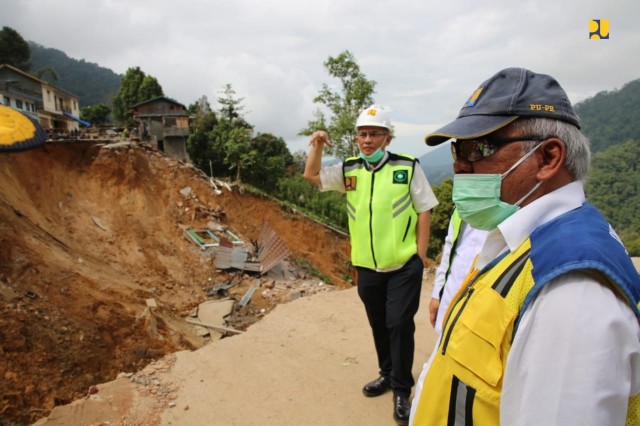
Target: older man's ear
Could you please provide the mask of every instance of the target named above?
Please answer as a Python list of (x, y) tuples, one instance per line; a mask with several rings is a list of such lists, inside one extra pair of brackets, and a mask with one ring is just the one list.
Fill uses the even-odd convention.
[(536, 176), (539, 181), (558, 180), (565, 184), (572, 180), (570, 175), (565, 166), (566, 150), (564, 143), (559, 138), (550, 138), (542, 143), (538, 153), (539, 170)]

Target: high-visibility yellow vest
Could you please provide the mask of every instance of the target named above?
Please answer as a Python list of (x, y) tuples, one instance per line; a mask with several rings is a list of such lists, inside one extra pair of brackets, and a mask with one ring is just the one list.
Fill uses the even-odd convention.
[(416, 231), (417, 215), (413, 207), (410, 190), (413, 173), (417, 160), (411, 156), (389, 153), (385, 164), (373, 171), (368, 170), (364, 160), (356, 157), (347, 159), (343, 164), (343, 172), (345, 184), (348, 218), (351, 243), (351, 256), (353, 265), (374, 269), (385, 269), (405, 264), (417, 251)]
[[(444, 319), (442, 337), (423, 384), (423, 391), (417, 405), (413, 425), (439, 425), (470, 424), (475, 426), (500, 425), (500, 400), (506, 363), (521, 315), (543, 287), (554, 278), (572, 270), (590, 270), (599, 272), (624, 299), (640, 320), (640, 278), (627, 253), (602, 215), (591, 204), (585, 203), (582, 207), (565, 214), (535, 230), (519, 248), (494, 261), (481, 271), (471, 271)], [(640, 425), (640, 394), (629, 398), (627, 425)]]

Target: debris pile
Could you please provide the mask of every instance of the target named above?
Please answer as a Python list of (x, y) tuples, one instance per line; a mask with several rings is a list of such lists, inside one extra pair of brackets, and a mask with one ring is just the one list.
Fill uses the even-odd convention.
[[(31, 424), (56, 406), (84, 397), (92, 386), (112, 380), (121, 372), (138, 372), (152, 362), (176, 351), (201, 347), (217, 337), (214, 328), (191, 324), (187, 319), (224, 327), (222, 338), (245, 330), (280, 304), (302, 295), (348, 287), (348, 239), (283, 207), (269, 198), (239, 191), (241, 186), (216, 184), (217, 193), (208, 176), (190, 165), (136, 143), (106, 145), (101, 142), (69, 141), (0, 157), (0, 291), (0, 424)], [(254, 271), (246, 267), (221, 269), (216, 267), (215, 246), (203, 249), (185, 235), (187, 230), (209, 230), (222, 241), (224, 236), (234, 248), (246, 248), (245, 264), (253, 262), (261, 266)], [(218, 323), (200, 318), (200, 305), (227, 299), (234, 302), (230, 314), (219, 314)], [(291, 254), (276, 263), (267, 254), (283, 255), (277, 247), (266, 250), (260, 235), (266, 223)], [(234, 244), (234, 236), (243, 244)]]

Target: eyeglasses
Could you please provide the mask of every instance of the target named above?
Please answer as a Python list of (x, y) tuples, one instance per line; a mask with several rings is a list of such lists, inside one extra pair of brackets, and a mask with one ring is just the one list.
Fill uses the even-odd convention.
[(368, 131), (370, 132), (364, 131), (358, 131), (356, 134), (356, 138), (361, 139), (366, 139), (368, 135), (371, 139), (375, 139), (384, 136), (388, 134), (387, 132), (373, 131)]
[(474, 162), (487, 157), (495, 153), (502, 145), (513, 142), (520, 141), (536, 141), (541, 142), (549, 138), (548, 137), (529, 135), (527, 136), (521, 136), (501, 138), (491, 138), (487, 137), (475, 139), (463, 140), (456, 140), (451, 143), (451, 152), (454, 160), (458, 159), (469, 162)]

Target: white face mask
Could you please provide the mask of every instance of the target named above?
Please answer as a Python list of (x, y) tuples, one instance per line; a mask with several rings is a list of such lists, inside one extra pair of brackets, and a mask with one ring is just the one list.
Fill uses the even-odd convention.
[(512, 215), (518, 210), (521, 203), (526, 199), (541, 185), (542, 181), (538, 182), (532, 189), (513, 205), (505, 202), (500, 199), (502, 180), (538, 149), (539, 145), (523, 156), (508, 170), (502, 174), (455, 174), (453, 183), (452, 198), (461, 219), (476, 229), (492, 231), (503, 221)]

